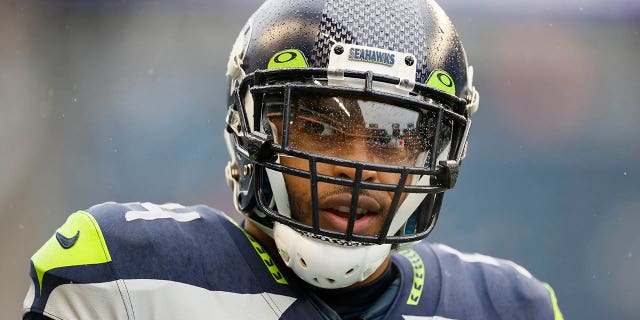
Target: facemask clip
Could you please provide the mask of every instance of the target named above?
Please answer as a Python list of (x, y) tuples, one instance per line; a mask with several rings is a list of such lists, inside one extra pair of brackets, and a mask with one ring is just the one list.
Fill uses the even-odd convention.
[(453, 160), (446, 160), (438, 162), (442, 166), (439, 173), (437, 177), (442, 184), (445, 188), (450, 189), (454, 187), (457, 181), (459, 172), (460, 162)]
[(271, 162), (275, 161), (276, 157), (275, 153), (272, 148), (273, 143), (273, 139), (264, 133), (255, 131), (247, 137), (247, 149), (249, 156), (252, 161), (261, 162)]

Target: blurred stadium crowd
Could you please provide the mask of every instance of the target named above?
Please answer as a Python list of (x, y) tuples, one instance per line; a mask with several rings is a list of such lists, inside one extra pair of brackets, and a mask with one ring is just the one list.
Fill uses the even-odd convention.
[[(638, 319), (640, 315), (640, 237), (637, 229), (640, 224), (640, 78), (640, 3), (632, 0), (600, 1), (480, 1), (444, 0), (439, 2), (454, 20), (476, 72), (475, 81), (482, 98), (472, 131), (470, 150), (456, 188), (448, 195), (438, 226), (430, 240), (517, 261), (554, 287), (566, 319)], [(226, 80), (224, 74), (229, 50), (242, 24), (261, 1), (241, 0), (231, 2), (195, 1), (32, 1), (1, 1), (0, 6), (0, 229), (0, 272), (3, 283), (0, 295), (2, 318), (18, 318), (27, 286), (29, 257), (47, 240), (70, 213), (104, 201), (134, 201), (204, 203), (232, 213), (232, 202), (224, 180), (223, 168), (227, 160), (222, 134), (226, 104)]]

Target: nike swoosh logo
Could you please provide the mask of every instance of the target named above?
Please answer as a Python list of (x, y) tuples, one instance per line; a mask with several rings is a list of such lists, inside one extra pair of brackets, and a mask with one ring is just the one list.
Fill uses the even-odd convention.
[(65, 236), (58, 232), (56, 232), (56, 238), (58, 242), (64, 249), (68, 249), (75, 245), (75, 244), (79, 237), (80, 231), (78, 230), (76, 234), (73, 237), (69, 238)]

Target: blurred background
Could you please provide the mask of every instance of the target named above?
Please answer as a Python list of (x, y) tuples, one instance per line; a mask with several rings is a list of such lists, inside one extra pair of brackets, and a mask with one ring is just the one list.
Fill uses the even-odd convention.
[[(441, 4), (455, 22), (476, 72), (476, 84), (482, 96), (480, 109), (474, 118), (470, 149), (456, 189), (448, 193), (438, 226), (430, 239), (467, 251), (480, 252), (514, 261), (527, 267), (536, 277), (553, 284), (566, 319), (640, 319), (640, 311), (640, 104), (640, 2), (635, 0), (583, 1), (441, 0)], [(243, 23), (262, 1), (255, 0), (213, 1), (198, 0), (128, 1), (120, 0), (0, 1), (0, 262), (0, 319), (18, 319), (28, 284), (29, 258), (74, 211), (107, 201), (134, 201), (204, 203), (233, 213), (230, 193), (225, 184), (223, 169), (227, 156), (222, 137), (226, 100), (226, 80), (224, 74), (229, 50)]]

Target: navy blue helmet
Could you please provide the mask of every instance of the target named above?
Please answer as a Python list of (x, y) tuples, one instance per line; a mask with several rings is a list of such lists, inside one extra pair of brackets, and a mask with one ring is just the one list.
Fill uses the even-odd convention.
[[(285, 225), (306, 236), (337, 244), (397, 244), (414, 242), (427, 236), (433, 228), (439, 213), (444, 192), (455, 185), (460, 164), (466, 151), (471, 114), (477, 110), (479, 97), (472, 83), (473, 69), (469, 66), (461, 40), (448, 17), (435, 2), (423, 0), (402, 0), (386, 1), (358, 0), (292, 1), (266, 1), (250, 18), (238, 36), (228, 61), (229, 93), (226, 134), (231, 160), (226, 168), (228, 184), (233, 188), (237, 208), (269, 233), (276, 222)], [(330, 187), (351, 195), (338, 206), (329, 208), (322, 201), (324, 188)], [(376, 230), (359, 230), (357, 221), (371, 214), (383, 217)], [(346, 220), (343, 227), (323, 223), (322, 211), (330, 211)], [(367, 204), (366, 197), (385, 192), (389, 199), (385, 205)], [(301, 204), (290, 199), (301, 192), (309, 196), (309, 201)], [(350, 173), (332, 173), (326, 166), (337, 166)], [(354, 156), (351, 148), (364, 149), (367, 156)], [(372, 172), (386, 178), (372, 178), (367, 175)], [(290, 181), (307, 181), (293, 186)], [(306, 191), (293, 190), (302, 186)]]

